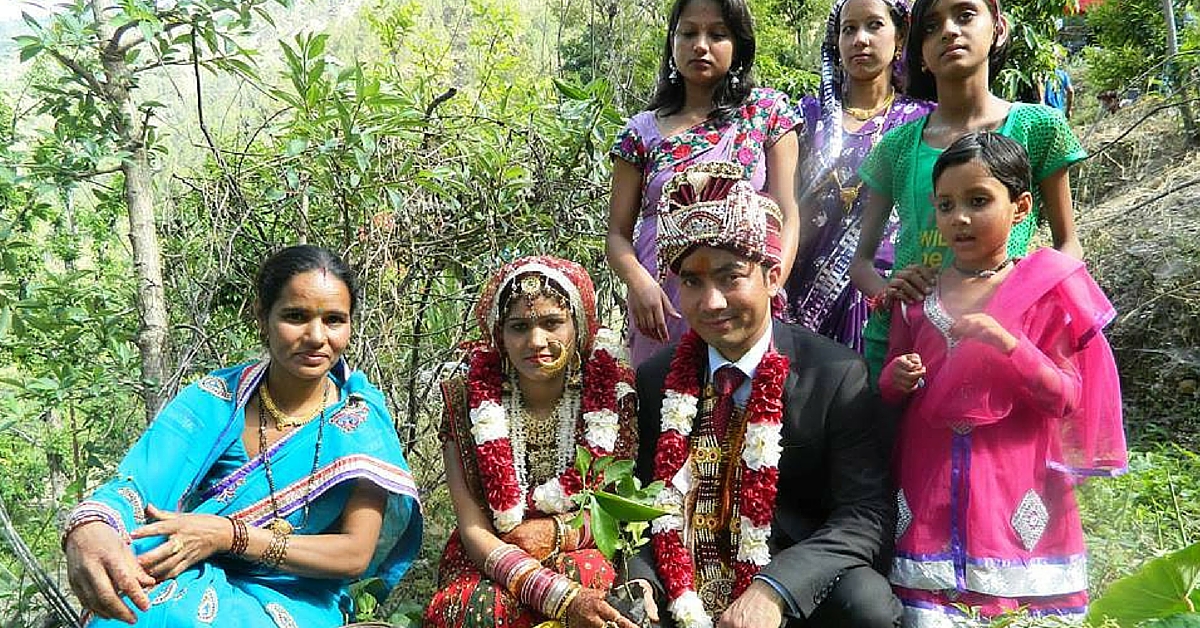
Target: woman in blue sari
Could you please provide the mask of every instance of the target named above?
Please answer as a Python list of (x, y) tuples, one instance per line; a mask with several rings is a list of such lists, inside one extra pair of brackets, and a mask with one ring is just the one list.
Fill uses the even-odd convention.
[(354, 276), (344, 262), (326, 249), (305, 245), (286, 248), (266, 261), (258, 275), (256, 310), (269, 359), (218, 370), (186, 388), (166, 406), (120, 464), (116, 476), (73, 510), (64, 534), (70, 584), (93, 618), (89, 628), (108, 628), (122, 622), (145, 626), (327, 627), (341, 625), (353, 610), (347, 586), (354, 579), (377, 574), (390, 588), (409, 567), (420, 543), (422, 525), (416, 490), (380, 391), (342, 360), (357, 302)]

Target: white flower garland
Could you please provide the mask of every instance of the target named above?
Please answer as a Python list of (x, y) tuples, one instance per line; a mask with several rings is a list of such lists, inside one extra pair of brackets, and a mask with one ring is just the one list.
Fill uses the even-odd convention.
[[(505, 509), (492, 509), (494, 526), (499, 533), (509, 532), (523, 521), (527, 503), (531, 501), (534, 508), (547, 514), (557, 514), (571, 511), (575, 505), (559, 479), (575, 461), (575, 417), (579, 416), (581, 391), (568, 387), (555, 412), (558, 428), (555, 476), (529, 491), (525, 455), (526, 441), (523, 422), (509, 420), (522, 408), (519, 386), (514, 384), (513, 393), (504, 398), (502, 404), (491, 400), (484, 400), (469, 410), (470, 430), (476, 447), (500, 439), (508, 439), (513, 458), (513, 471), (516, 475), (519, 497), (515, 505)], [(620, 417), (613, 408), (583, 413), (584, 439), (600, 455), (611, 455), (620, 434)], [(593, 352), (606, 351), (616, 358), (624, 352), (619, 347), (620, 337), (603, 329), (597, 335), (597, 344)], [(620, 407), (625, 397), (634, 393), (634, 388), (624, 381), (602, 383), (614, 386), (616, 409)], [(610, 336), (619, 344), (609, 346)], [(601, 345), (602, 336), (606, 341)]]

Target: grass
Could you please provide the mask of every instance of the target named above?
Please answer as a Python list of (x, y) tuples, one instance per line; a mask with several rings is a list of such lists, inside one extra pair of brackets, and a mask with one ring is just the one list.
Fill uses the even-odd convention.
[(1200, 539), (1200, 455), (1176, 445), (1164, 445), (1150, 450), (1131, 452), (1130, 472), (1118, 478), (1090, 480), (1077, 490), (1089, 551), (1092, 595), (1099, 595), (1117, 578), (1132, 573), (1145, 561), (1184, 547)]

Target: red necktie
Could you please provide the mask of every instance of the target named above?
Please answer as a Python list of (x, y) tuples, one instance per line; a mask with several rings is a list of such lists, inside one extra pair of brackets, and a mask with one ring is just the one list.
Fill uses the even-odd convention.
[(718, 439), (723, 441), (726, 436), (726, 432), (734, 410), (734, 401), (733, 394), (744, 381), (746, 377), (744, 373), (732, 364), (726, 364), (718, 369), (714, 375), (714, 387), (716, 394), (716, 402), (712, 415), (714, 430)]

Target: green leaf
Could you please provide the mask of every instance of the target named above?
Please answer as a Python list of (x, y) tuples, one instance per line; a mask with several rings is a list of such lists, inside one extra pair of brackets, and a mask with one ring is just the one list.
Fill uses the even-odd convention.
[(425, 605), (410, 601), (405, 602), (401, 602), (394, 612), (387, 618), (388, 622), (396, 628), (406, 628), (420, 626)]
[(618, 532), (616, 520), (601, 508), (598, 500), (592, 502), (590, 509), (591, 517), (591, 531), (597, 547), (605, 557), (611, 560), (615, 554), (618, 540)]
[(616, 485), (616, 493), (622, 495), (635, 495), (639, 497), (641, 492), (640, 485), (640, 481), (634, 476), (620, 478)]
[(301, 154), (306, 150), (308, 143), (305, 138), (293, 138), (289, 140), (285, 149), (285, 155), (289, 157), (294, 157)]
[(307, 55), (311, 58), (318, 57), (324, 53), (326, 47), (326, 43), (329, 37), (328, 33), (321, 33), (312, 38), (310, 48)]
[(561, 95), (572, 100), (585, 100), (589, 98), (588, 93), (578, 86), (567, 82), (558, 78), (554, 78), (554, 85)]
[(1200, 628), (1200, 613), (1184, 613), (1144, 623), (1140, 628)]
[(581, 446), (577, 445), (576, 448), (576, 454), (575, 467), (581, 477), (586, 477), (588, 471), (592, 462), (592, 456), (589, 450)]
[(652, 500), (658, 496), (665, 486), (664, 482), (660, 480), (656, 480), (639, 491), (638, 497), (643, 499)]
[(22, 63), (26, 62), (40, 54), (45, 49), (40, 43), (32, 43), (21, 48), (19, 59)]
[(39, 378), (27, 383), (27, 389), (32, 390), (46, 392), (53, 392), (59, 390), (59, 382), (53, 379), (47, 378)]
[(620, 484), (623, 480), (632, 476), (634, 461), (630, 460), (620, 460), (612, 463), (603, 469), (603, 480), (601, 485), (606, 487), (614, 484), (618, 484), (617, 491), (621, 492)]
[(40, 22), (30, 14), (22, 10), (21, 15), (24, 22), (35, 32), (42, 32), (43, 28)]
[(592, 474), (598, 474), (603, 473), (614, 461), (614, 457), (605, 455), (598, 458), (594, 459), (590, 470)]
[(1197, 590), (1200, 585), (1200, 542), (1163, 557), (1150, 561), (1135, 573), (1117, 581), (1098, 599), (1091, 604), (1087, 620), (1094, 625), (1101, 624), (1106, 616), (1123, 626), (1133, 626), (1140, 622), (1169, 617), (1183, 613), (1194, 613), (1199, 597)]
[(635, 501), (631, 499), (603, 491), (595, 491), (595, 501), (605, 512), (617, 520), (626, 522), (635, 521), (649, 521), (666, 514), (664, 510)]

